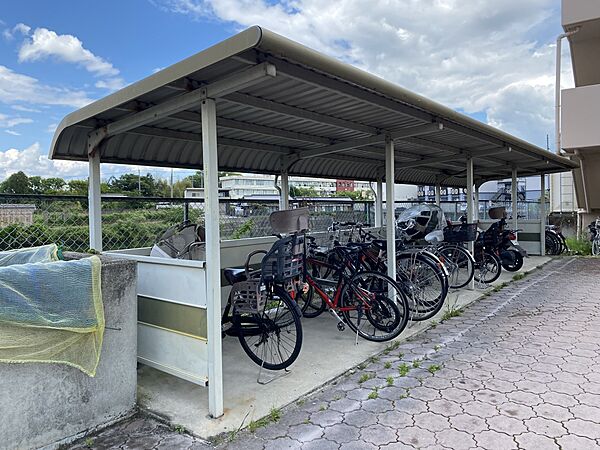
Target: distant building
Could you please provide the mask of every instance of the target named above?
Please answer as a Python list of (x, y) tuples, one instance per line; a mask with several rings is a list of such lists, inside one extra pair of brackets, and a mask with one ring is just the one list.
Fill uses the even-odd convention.
[[(254, 195), (280, 195), (274, 184), (274, 176), (270, 175), (248, 174), (230, 175), (220, 178), (221, 187), (229, 190), (232, 199), (239, 199)], [(313, 189), (323, 196), (332, 196), (337, 192), (365, 192), (364, 196), (367, 197), (368, 193), (372, 193), (370, 183), (362, 181), (334, 180), (331, 179), (296, 177), (291, 176), (289, 180), (290, 187), (304, 188)]]
[(5, 227), (10, 225), (17, 224), (28, 226), (33, 224), (33, 215), (36, 209), (36, 206), (32, 204), (0, 204), (0, 227)]
[[(184, 192), (184, 198), (204, 198), (204, 188), (186, 188)], [(230, 198), (229, 189), (223, 188), (219, 188), (219, 198), (226, 199)]]

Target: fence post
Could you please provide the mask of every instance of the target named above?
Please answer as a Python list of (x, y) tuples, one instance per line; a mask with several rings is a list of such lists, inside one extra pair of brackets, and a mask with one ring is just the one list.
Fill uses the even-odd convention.
[(98, 252), (102, 252), (102, 229), (101, 206), (101, 191), (100, 154), (98, 149), (93, 149), (93, 151), (89, 156), (88, 201), (89, 227), (89, 248)]

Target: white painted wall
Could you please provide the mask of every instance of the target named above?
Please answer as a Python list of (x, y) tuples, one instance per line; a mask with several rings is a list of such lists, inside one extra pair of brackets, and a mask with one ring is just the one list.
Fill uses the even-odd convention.
[(583, 149), (590, 147), (600, 146), (600, 128), (598, 125), (598, 117), (600, 117), (600, 85), (592, 85), (569, 89), (562, 90), (562, 148), (567, 150), (576, 148)]
[(596, 19), (600, 18), (600, 2), (597, 0), (562, 0), (562, 23), (563, 27), (579, 23), (584, 21)]

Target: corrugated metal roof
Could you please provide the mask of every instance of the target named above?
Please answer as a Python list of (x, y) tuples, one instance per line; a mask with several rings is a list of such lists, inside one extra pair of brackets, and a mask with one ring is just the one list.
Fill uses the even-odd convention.
[[(254, 27), (66, 116), (56, 131), (49, 156), (54, 159), (87, 160), (88, 134), (136, 113), (197, 90), (254, 66), (266, 63), (275, 66), (276, 76), (267, 77), (241, 90), (217, 98), (219, 165), (222, 170), (276, 174), (286, 168), (291, 175), (367, 180), (374, 181), (384, 175), (384, 144), (380, 142), (319, 156), (304, 159), (307, 151), (390, 133), (404, 135), (395, 140), (396, 160), (396, 179), (398, 183), (433, 184), (439, 181), (448, 186), (465, 186), (465, 161), (468, 156), (475, 158), (476, 181), (510, 177), (514, 166), (522, 176), (570, 170), (577, 167), (575, 163), (442, 106), (370, 74), (314, 51), (260, 27)], [(200, 104), (166, 117), (158, 117), (150, 123), (104, 139), (98, 147), (102, 162), (200, 169), (202, 165)], [(425, 126), (428, 132), (406, 136), (406, 130)], [(441, 124), (435, 130), (426, 124)]]

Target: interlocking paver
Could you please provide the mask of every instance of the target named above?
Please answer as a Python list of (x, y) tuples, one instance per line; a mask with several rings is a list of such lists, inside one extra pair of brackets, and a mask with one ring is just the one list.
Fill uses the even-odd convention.
[[(402, 344), (395, 350), (370, 363), (365, 369), (343, 377), (297, 404), (283, 409), (281, 420), (253, 432), (243, 431), (232, 441), (227, 436), (218, 447), (222, 449), (282, 449), (286, 448), (360, 450), (378, 449), (399, 450), (412, 448), (451, 449), (479, 447), (485, 449), (575, 449), (600, 448), (600, 359), (600, 333), (596, 326), (600, 305), (594, 293), (600, 260), (573, 260), (566, 258), (557, 260), (523, 280), (485, 298), (467, 308), (460, 317), (452, 318)], [(168, 448), (187, 450), (210, 449), (208, 444), (188, 434), (178, 434), (150, 418), (138, 417), (101, 432), (94, 438), (95, 448)], [(398, 369), (403, 362), (412, 368), (402, 377)], [(360, 375), (368, 372), (375, 376), (362, 383), (358, 382)], [(433, 363), (442, 369), (432, 374), (427, 369)], [(368, 398), (374, 388), (379, 388), (377, 398)], [(422, 359), (420, 368), (411, 367), (415, 359)], [(72, 449), (83, 450), (86, 446), (81, 441)], [(393, 377), (393, 385), (387, 386), (387, 376)], [(568, 270), (569, 277), (562, 276), (561, 269)]]

